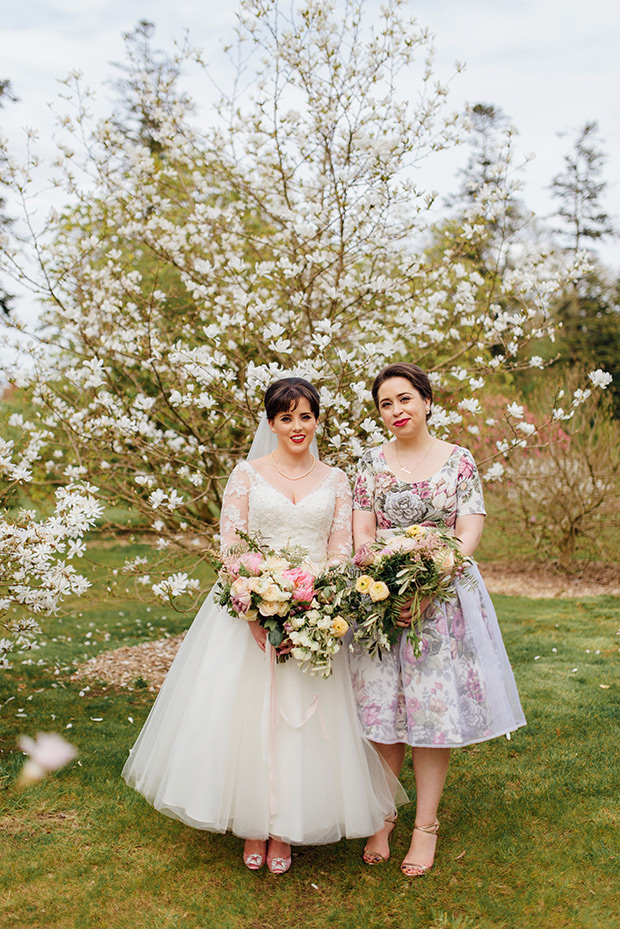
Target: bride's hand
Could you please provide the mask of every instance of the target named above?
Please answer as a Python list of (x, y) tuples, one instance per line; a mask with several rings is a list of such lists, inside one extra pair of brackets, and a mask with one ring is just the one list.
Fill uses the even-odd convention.
[[(409, 628), (411, 625), (413, 620), (411, 608), (414, 600), (410, 600), (401, 607), (400, 618), (395, 622), (396, 626), (403, 628)], [(419, 604), (418, 614), (416, 619), (422, 615), (429, 605), (431, 601), (429, 597), (424, 597)]]
[(250, 631), (258, 646), (263, 651), (265, 652), (267, 636), (267, 631), (264, 627), (260, 625), (258, 621), (256, 620), (248, 622), (248, 624)]
[(293, 642), (287, 637), (282, 643), (276, 650), (278, 655), (281, 656), (286, 655), (290, 653), (294, 646)]

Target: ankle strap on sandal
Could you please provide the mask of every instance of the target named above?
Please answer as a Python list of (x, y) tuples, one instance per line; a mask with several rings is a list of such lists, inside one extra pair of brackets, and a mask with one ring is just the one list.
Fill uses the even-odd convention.
[(422, 825), (414, 824), (414, 829), (426, 834), (431, 834), (436, 835), (439, 830), (439, 821), (435, 819), (435, 822), (431, 824), (427, 825)]

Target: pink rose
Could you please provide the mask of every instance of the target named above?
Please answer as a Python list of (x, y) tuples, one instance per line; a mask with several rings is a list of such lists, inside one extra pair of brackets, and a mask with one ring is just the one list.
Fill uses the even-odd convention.
[(231, 584), (231, 600), (233, 608), (238, 614), (246, 614), (251, 606), (251, 592), (248, 583), (248, 579), (244, 577), (239, 577)]
[(373, 563), (375, 559), (375, 555), (369, 548), (368, 544), (364, 544), (358, 548), (353, 558), (353, 564), (357, 566), (367, 566)]
[(302, 568), (293, 568), (283, 572), (283, 576), (293, 581), (294, 586), (291, 595), (293, 600), (310, 603), (315, 595), (314, 586), (315, 576)]
[(296, 587), (292, 592), (292, 599), (304, 603), (311, 603), (315, 594), (314, 587), (311, 586), (306, 588), (300, 587)]

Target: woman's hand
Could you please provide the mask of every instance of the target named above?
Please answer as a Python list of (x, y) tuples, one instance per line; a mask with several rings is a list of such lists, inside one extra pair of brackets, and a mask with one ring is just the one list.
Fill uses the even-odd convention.
[[(395, 624), (402, 628), (409, 628), (413, 621), (412, 611), (413, 599), (406, 602), (401, 609), (400, 617)], [(430, 604), (431, 600), (429, 597), (424, 597), (419, 603), (417, 616), (414, 618), (418, 619), (425, 611)]]
[(249, 629), (259, 648), (264, 652), (266, 647), (267, 631), (264, 627), (260, 625), (258, 621), (256, 620), (248, 622)]
[(279, 656), (287, 655), (291, 652), (294, 646), (293, 642), (289, 638), (285, 638), (282, 643), (276, 650)]

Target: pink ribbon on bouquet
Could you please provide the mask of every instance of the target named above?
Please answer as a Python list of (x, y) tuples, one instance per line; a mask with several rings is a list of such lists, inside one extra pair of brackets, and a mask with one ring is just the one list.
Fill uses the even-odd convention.
[(270, 804), (270, 816), (274, 816), (277, 812), (277, 776), (276, 753), (276, 735), (278, 716), (293, 729), (300, 729), (308, 722), (318, 708), (321, 722), (321, 726), (324, 738), (329, 741), (329, 736), (327, 732), (318, 693), (314, 693), (314, 698), (298, 723), (292, 722), (279, 703), (277, 692), (276, 667), (276, 650), (267, 642), (265, 647), (269, 648), (269, 719), (268, 723), (269, 729), (268, 740), (263, 739), (263, 746), (268, 741), (267, 759), (269, 768)]

